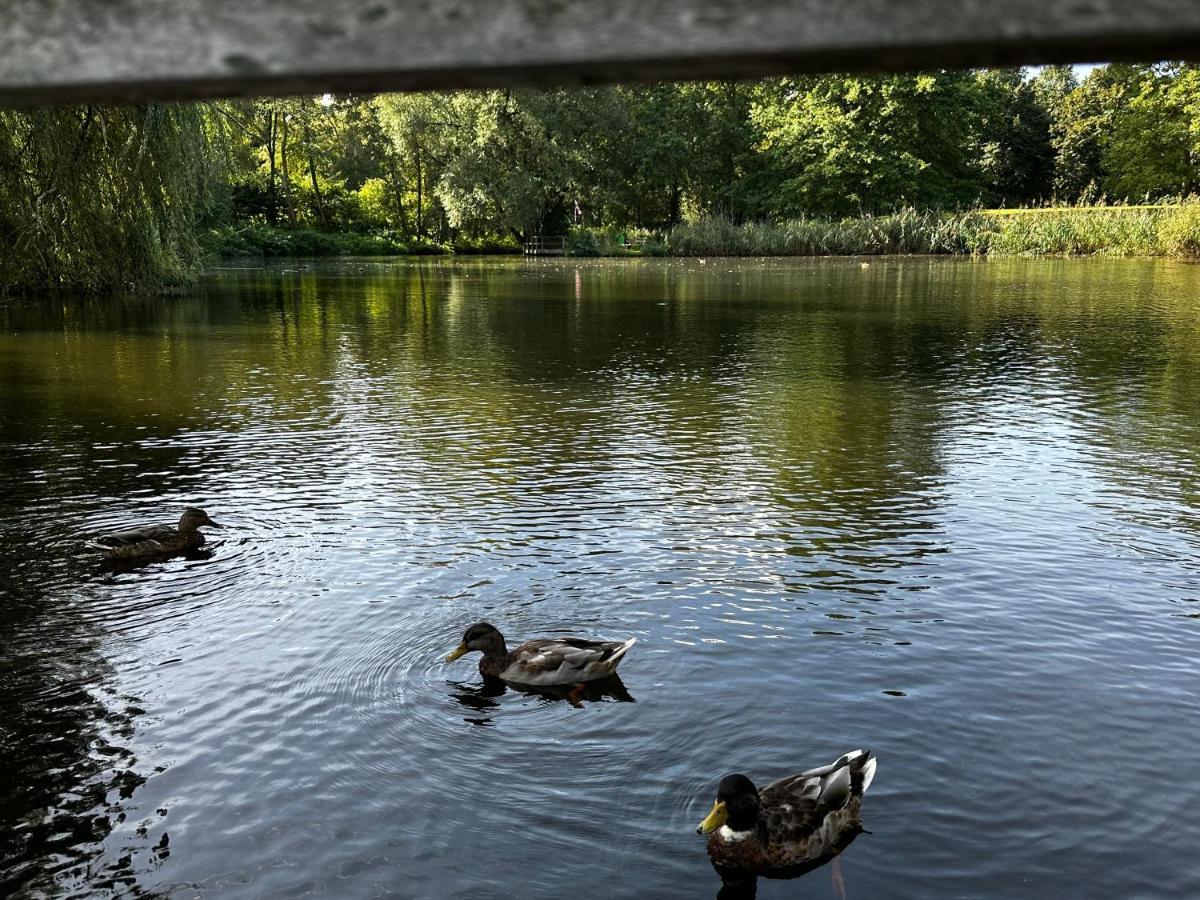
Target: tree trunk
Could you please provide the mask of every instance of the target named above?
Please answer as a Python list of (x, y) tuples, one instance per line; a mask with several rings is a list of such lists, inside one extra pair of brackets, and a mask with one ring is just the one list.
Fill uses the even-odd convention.
[(268, 222), (273, 226), (277, 224), (278, 216), (278, 210), (276, 180), (276, 157), (277, 113), (273, 106), (268, 116), (265, 145), (268, 155), (269, 167), (268, 201), (267, 216)]
[(395, 201), (399, 227), (406, 237), (411, 233), (405, 220), (405, 214), (403, 184), (394, 154), (389, 154), (388, 158), (391, 181)]
[(423, 235), (423, 175), (420, 149), (418, 145), (415, 154), (417, 200), (415, 229), (417, 238), (420, 239)]
[(678, 225), (681, 217), (681, 201), (682, 189), (676, 185), (672, 190), (670, 201), (669, 216), (669, 224), (672, 226)]
[(283, 191), (289, 227), (295, 225), (295, 211), (292, 197), (288, 155), (288, 115), (284, 113), (282, 117), (281, 150), (281, 168)]
[(313, 190), (318, 218), (322, 226), (328, 228), (329, 224), (322, 195), (319, 187), (311, 139), (311, 130), (306, 119), (304, 126), (305, 146), (310, 177)]

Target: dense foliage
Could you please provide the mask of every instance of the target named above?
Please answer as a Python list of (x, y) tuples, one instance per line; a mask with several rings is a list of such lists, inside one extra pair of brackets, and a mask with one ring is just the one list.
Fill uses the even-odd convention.
[(0, 111), (0, 285), (69, 286), (91, 289), (121, 286), (157, 286), (189, 276), (197, 262), (197, 229), (212, 189), (220, 180), (211, 163), (204, 110), (195, 106), (88, 107), (82, 109), (51, 108), (25, 112)]
[(863, 235), (900, 209), (941, 211), (1095, 201), (1147, 202), (1200, 191), (1200, 65), (1165, 64), (1100, 66), (1079, 82), (1071, 69), (956, 71), (868, 76), (806, 76), (749, 83), (672, 83), (565, 90), (520, 90), (225, 101), (214, 104), (0, 112), (0, 283), (12, 285), (155, 285), (188, 276), (199, 260), (198, 235), (219, 252), (412, 252), (510, 247), (530, 233), (562, 234), (584, 225), (572, 242), (621, 249), (630, 228), (659, 233), (716, 219), (733, 226), (871, 217)]

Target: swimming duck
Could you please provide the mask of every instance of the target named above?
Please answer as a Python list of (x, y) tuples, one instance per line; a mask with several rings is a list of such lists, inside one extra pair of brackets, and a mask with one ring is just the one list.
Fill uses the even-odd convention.
[(855, 750), (840, 757), (834, 763), (775, 781), (759, 791), (746, 775), (732, 774), (722, 779), (712, 811), (695, 830), (700, 834), (708, 834), (707, 851), (717, 872), (760, 873), (797, 868), (828, 860), (862, 829), (859, 820), (862, 797), (874, 778), (877, 760), (869, 751)]
[(518, 684), (537, 685), (580, 684), (614, 674), (620, 661), (637, 640), (632, 638), (624, 642), (597, 641), (574, 638), (554, 638), (530, 640), (509, 653), (503, 635), (492, 624), (481, 622), (468, 627), (459, 646), (444, 659), (451, 662), (470, 652), (482, 652), (479, 668), (482, 675)]
[(99, 550), (107, 560), (124, 560), (173, 555), (204, 545), (205, 537), (199, 530), (200, 526), (222, 527), (208, 516), (202, 509), (189, 508), (184, 511), (177, 527), (166, 525), (146, 525), (101, 536), (86, 545), (91, 548)]

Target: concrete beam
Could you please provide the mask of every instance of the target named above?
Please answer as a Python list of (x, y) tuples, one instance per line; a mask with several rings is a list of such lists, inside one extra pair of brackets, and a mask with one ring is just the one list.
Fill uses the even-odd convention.
[(0, 0), (0, 105), (94, 101), (131, 101), (241, 95), (592, 83), (625, 80), (749, 77), (800, 71), (860, 71), (1063, 62), (1200, 57), (1200, 2), (1196, 0)]

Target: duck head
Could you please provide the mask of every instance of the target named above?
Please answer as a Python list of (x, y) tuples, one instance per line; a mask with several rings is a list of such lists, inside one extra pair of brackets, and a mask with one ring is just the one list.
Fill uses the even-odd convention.
[(201, 526), (209, 526), (219, 528), (223, 527), (211, 519), (206, 512), (197, 508), (188, 508), (184, 512), (180, 520), (178, 530), (181, 532), (189, 532), (197, 530)]
[(451, 662), (470, 652), (477, 651), (481, 652), (485, 655), (507, 654), (506, 644), (502, 635), (494, 626), (484, 621), (473, 625), (467, 629), (460, 645), (445, 658), (445, 662)]
[(747, 776), (740, 774), (730, 774), (719, 782), (717, 798), (710, 813), (696, 828), (697, 834), (708, 834), (726, 824), (732, 832), (746, 832), (752, 830), (757, 823), (760, 806), (758, 790)]

